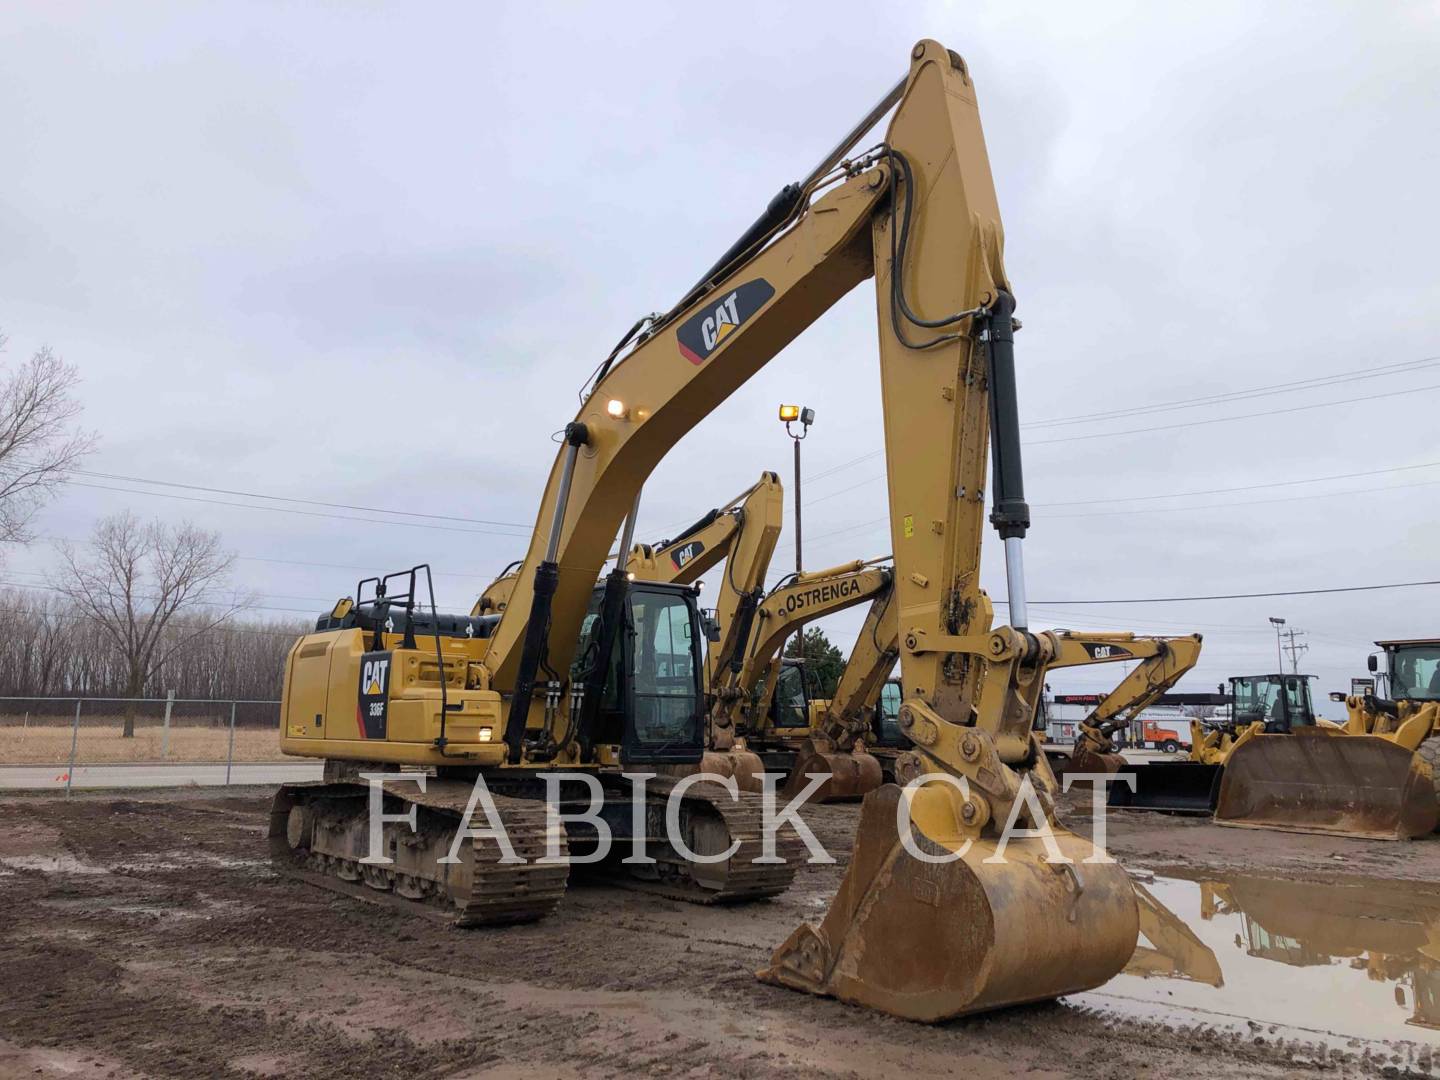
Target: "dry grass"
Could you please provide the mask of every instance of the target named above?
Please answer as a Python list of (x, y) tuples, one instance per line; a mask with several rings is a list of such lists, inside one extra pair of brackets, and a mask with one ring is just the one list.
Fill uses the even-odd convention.
[[(133, 738), (122, 738), (122, 727), (118, 721), (113, 725), (81, 722), (76, 758), (79, 764), (225, 761), (229, 744), (229, 728), (171, 726), (167, 753), (162, 753), (163, 735), (159, 725), (148, 723), (137, 727)], [(0, 727), (0, 764), (48, 764), (69, 760), (72, 736), (71, 725), (31, 723), (28, 727), (16, 726)], [(282, 760), (278, 730), (237, 729), (234, 736), (234, 762)]]

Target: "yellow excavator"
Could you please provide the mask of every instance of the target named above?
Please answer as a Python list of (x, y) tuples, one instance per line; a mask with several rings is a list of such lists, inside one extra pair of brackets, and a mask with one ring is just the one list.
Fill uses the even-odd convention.
[[(666, 452), (839, 299), (868, 277), (876, 281), (880, 373), (903, 699), (897, 720), (913, 747), (902, 759), (911, 790), (885, 784), (865, 797), (847, 875), (820, 926), (804, 925), (776, 950), (761, 979), (928, 1022), (1094, 988), (1124, 968), (1138, 940), (1137, 904), (1126, 873), (1054, 819), (1058, 786), (1032, 729), (1047, 671), (1062, 649), (1057, 635), (1028, 629), (1022, 546), (1029, 522), (1021, 468), (1014, 344), (1013, 289), (1002, 260), (1004, 238), (970, 70), (959, 55), (928, 39), (914, 46), (908, 72), (801, 183), (791, 185), (668, 312), (641, 319), (591, 375), (548, 477), (527, 554), (507, 588), (503, 610), (462, 617), (437, 613), (424, 566), (364, 582), (292, 648), (286, 664), (281, 745), (287, 753), (326, 760), (323, 782), (282, 786), (271, 814), (271, 847), (276, 868), (337, 889), (476, 924), (534, 920), (554, 910), (569, 880), (564, 856), (600, 851), (598, 828), (574, 819), (557, 831), (546, 798), (566, 775), (573, 790), (600, 790), (598, 817), (632, 859), (613, 868), (671, 897), (715, 901), (775, 894), (793, 876), (799, 842), (766, 858), (763, 798), (702, 779), (648, 774), (700, 761), (706, 748), (699, 605), (693, 587), (630, 580), (622, 564), (599, 578), (611, 550), (630, 551), (640, 488)], [(998, 625), (978, 579), (987, 494), (1005, 553), (1010, 626)], [(860, 138), (893, 109), (882, 143), (860, 149)], [(492, 796), (483, 830), (472, 820), (481, 792)], [(373, 823), (383, 854), (364, 857)], [(559, 797), (562, 810), (593, 800)], [(358, 773), (380, 773), (373, 789)]]
[(1136, 664), (1080, 723), (1075, 745), (1064, 755), (1052, 755), (1052, 767), (1061, 773), (1117, 773), (1127, 765), (1114, 744), (1114, 735), (1175, 685), (1198, 662), (1202, 640), (1201, 634), (1171, 637), (1142, 637), (1130, 633), (1090, 634), (1060, 631), (1061, 652), (1051, 668), (1071, 667), (1120, 662)]
[[(827, 570), (786, 578), (767, 596), (762, 586), (781, 527), (784, 493), (775, 474), (766, 472), (757, 483), (670, 540), (633, 546), (625, 566), (633, 579), (690, 585), (723, 561), (704, 663), (710, 746), (696, 770), (734, 777), (742, 790), (761, 792), (763, 771), (791, 772), (797, 748), (806, 746), (824, 723), (860, 729), (899, 653), (893, 646), (885, 656), (861, 645), (853, 652), (833, 700), (810, 699), (801, 665), (779, 657), (779, 643), (811, 621), (874, 598), (873, 607), (886, 608), (890, 591), (888, 570), (860, 561)], [(809, 797), (817, 801), (856, 798), (881, 784), (880, 765), (863, 753), (863, 744), (857, 753), (836, 753), (824, 760), (831, 777)]]
[(761, 791), (764, 763), (728, 732), (722, 746), (716, 739), (713, 704), (718, 690), (729, 687), (738, 671), (764, 589), (764, 579), (782, 524), (784, 491), (775, 473), (766, 471), (757, 483), (722, 507), (711, 511), (676, 537), (653, 544), (634, 544), (624, 566), (632, 580), (699, 585), (700, 575), (718, 566), (724, 566), (713, 612), (705, 628), (708, 641), (704, 665), (704, 684), (707, 718), (707, 749), (695, 770), (735, 778), (742, 790)]
[(1347, 722), (1343, 725), (1319, 724), (1295, 725), (1280, 735), (1272, 721), (1230, 753), (1218, 785), (1214, 818), (1218, 824), (1389, 839), (1413, 839), (1426, 836), (1440, 827), (1440, 672), (1440, 640), (1377, 641), (1387, 656), (1391, 698), (1363, 695), (1347, 698)]
[[(755, 485), (708, 513), (673, 538), (632, 547), (624, 567), (634, 580), (701, 586), (700, 576), (723, 564), (715, 605), (706, 629), (705, 681), (710, 746), (694, 770), (734, 778), (742, 790), (761, 792), (766, 769), (803, 778), (782, 789), (787, 798), (800, 794), (809, 775), (824, 769), (830, 777), (807, 797), (816, 802), (855, 799), (882, 782), (881, 764), (865, 752), (876, 700), (898, 657), (898, 631), (892, 610), (889, 570), (875, 567), (886, 560), (854, 561), (834, 568), (785, 578), (768, 597), (762, 586), (783, 522), (783, 489), (775, 473), (766, 471)], [(810, 622), (866, 601), (873, 598), (868, 619), (831, 700), (811, 698), (802, 663), (779, 656), (781, 642)], [(510, 565), (477, 601), (471, 615), (503, 610), (519, 564)], [(793, 772), (797, 750), (806, 770)]]
[(719, 672), (712, 696), (711, 721), (718, 749), (737, 736), (763, 759), (767, 768), (791, 774), (787, 794), (799, 794), (810, 774), (826, 776), (811, 796), (821, 801), (855, 798), (879, 786), (883, 777), (880, 762), (867, 752), (863, 737), (866, 706), (872, 704), (895, 661), (882, 650), (867, 647), (863, 631), (833, 698), (823, 702), (810, 699), (804, 683), (804, 665), (785, 661), (780, 654), (784, 641), (813, 621), (869, 601), (883, 612), (892, 596), (893, 572), (886, 559), (859, 560), (826, 569), (787, 576), (759, 601), (744, 650), (730, 670)]

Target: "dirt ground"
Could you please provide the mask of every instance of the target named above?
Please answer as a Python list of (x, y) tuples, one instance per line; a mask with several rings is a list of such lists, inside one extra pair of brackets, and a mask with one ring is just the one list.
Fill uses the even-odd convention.
[[(1169, 1077), (1414, 1074), (1367, 1050), (1301, 1053), (1296, 1044), (1194, 1024), (1179, 1029), (1058, 1002), (925, 1027), (758, 983), (752, 974), (793, 927), (824, 912), (844, 865), (806, 867), (785, 897), (739, 908), (707, 909), (597, 885), (573, 884), (557, 914), (537, 926), (460, 931), (280, 878), (267, 867), (263, 841), (270, 792), (253, 789), (220, 797), (198, 792), (0, 798), (0, 1077), (500, 1077), (682, 1076), (686, 1077), (893, 1076)], [(1440, 842), (1385, 844), (1234, 830), (1172, 817), (1110, 816), (1110, 850), (1131, 867), (1261, 870), (1319, 882), (1355, 875), (1440, 881)], [(836, 857), (846, 850), (857, 807), (816, 807), (808, 817)], [(1083, 830), (1085, 808), (1070, 806), (1066, 816)]]

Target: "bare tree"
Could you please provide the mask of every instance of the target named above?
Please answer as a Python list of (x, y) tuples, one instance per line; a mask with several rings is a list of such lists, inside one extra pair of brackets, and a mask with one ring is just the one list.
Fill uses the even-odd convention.
[[(140, 698), (155, 671), (190, 643), (223, 625), (245, 606), (245, 598), (227, 588), (234, 555), (223, 550), (220, 535), (186, 523), (173, 528), (161, 522), (143, 523), (128, 511), (99, 521), (86, 551), (78, 553), (67, 544), (58, 545), (64, 567), (55, 584), (81, 614), (94, 621), (119, 652), (123, 664), (125, 697)], [(134, 736), (134, 707), (126, 709), (123, 736)]]
[[(42, 347), (29, 358), (0, 377), (0, 541), (23, 542), (32, 538), (28, 528), (37, 510), (50, 498), (69, 472), (94, 446), (95, 437), (75, 426), (83, 407), (72, 394), (79, 380), (76, 368), (60, 359), (47, 347)], [(0, 352), (7, 339), (0, 332)]]

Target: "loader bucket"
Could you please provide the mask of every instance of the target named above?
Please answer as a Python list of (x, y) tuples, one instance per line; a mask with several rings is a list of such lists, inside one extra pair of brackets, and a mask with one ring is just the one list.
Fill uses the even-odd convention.
[[(1123, 771), (1110, 786), (1108, 804), (1110, 808), (1141, 810), (1188, 814), (1208, 815), (1213, 811), (1224, 766), (1195, 762), (1152, 762)], [(1123, 779), (1127, 773), (1136, 777), (1133, 792)]]
[[(956, 796), (951, 788), (931, 784), (917, 791), (907, 819), (901, 789), (887, 784), (865, 796), (851, 863), (831, 906), (819, 926), (802, 925), (775, 952), (768, 967), (758, 973), (760, 980), (877, 1009), (905, 1019), (930, 1022), (1015, 1004), (1048, 999), (1097, 987), (1121, 971), (1134, 953), (1138, 937), (1137, 904), (1128, 877), (1118, 863), (1083, 863), (1095, 852), (1091, 844), (1057, 827), (1053, 838), (1069, 863), (1047, 863), (1041, 838), (1012, 838), (1001, 862), (987, 863), (998, 847), (994, 839), (982, 838), (967, 848), (959, 828), (921, 830), (916, 820), (936, 821), (936, 801)], [(944, 864), (923, 861), (906, 851), (899, 838), (902, 821), (921, 852), (938, 857), (964, 853)], [(958, 805), (945, 809), (954, 822)]]
[(813, 740), (806, 739), (799, 750), (789, 779), (780, 794), (788, 801), (805, 789), (812, 775), (826, 775), (825, 781), (809, 798), (810, 802), (831, 802), (857, 800), (882, 785), (882, 766), (878, 759), (859, 746), (851, 753), (820, 749)]
[(1435, 830), (1439, 811), (1430, 766), (1411, 751), (1380, 736), (1335, 734), (1321, 728), (1298, 728), (1288, 735), (1261, 735), (1234, 749), (1226, 766), (1215, 817), (1218, 824), (1383, 839), (1415, 839)]

